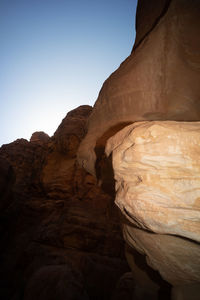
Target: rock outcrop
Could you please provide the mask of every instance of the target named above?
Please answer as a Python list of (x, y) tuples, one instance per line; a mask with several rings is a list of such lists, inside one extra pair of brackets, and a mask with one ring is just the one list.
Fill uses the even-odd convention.
[[(198, 124), (189, 123), (193, 121), (200, 121), (200, 71), (200, 41), (199, 37), (200, 21), (200, 1), (174, 0), (151, 1), (140, 0), (138, 4), (136, 26), (136, 40), (131, 54), (105, 82), (100, 92), (87, 124), (87, 134), (81, 143), (78, 152), (79, 164), (96, 177), (103, 187), (109, 181), (113, 195), (114, 175), (117, 181), (116, 188), (116, 200), (125, 216), (124, 235), (127, 242), (145, 256), (152, 268), (158, 270), (164, 279), (174, 286), (179, 286), (179, 290), (174, 290), (172, 294), (175, 299), (183, 298), (193, 286), (198, 292), (193, 293), (193, 297), (199, 293), (199, 269), (200, 236), (199, 227), (199, 176), (198, 149), (199, 137)], [(154, 300), (159, 287), (142, 274), (140, 282), (146, 281), (146, 286), (152, 286)], [(123, 139), (127, 148), (118, 153), (121, 165), (116, 167), (115, 162), (117, 150), (124, 146)], [(132, 149), (132, 138), (131, 131), (135, 127), (133, 132), (138, 133), (138, 140)], [(136, 259), (132, 259), (132, 271), (136, 276)], [(105, 146), (108, 140), (107, 152), (113, 154), (106, 158), (105, 153)], [(162, 123), (162, 121), (178, 121), (181, 123)], [(123, 128), (134, 123), (136, 124), (121, 132)], [(161, 123), (149, 123), (152, 121), (161, 121)], [(114, 167), (112, 163), (112, 155), (114, 155)], [(145, 133), (141, 130), (150, 127)], [(152, 139), (150, 133), (152, 125)], [(156, 136), (160, 132), (162, 136)]]
[(146, 256), (147, 263), (154, 269), (159, 271), (163, 278), (174, 286), (198, 283), (200, 284), (200, 236), (200, 165), (199, 161), (200, 145), (200, 122), (152, 121), (154, 122), (138, 122), (126, 127), (109, 140), (106, 149), (107, 155), (112, 154), (114, 171), (116, 183), (116, 203), (132, 225), (124, 224), (124, 236), (128, 243)]
[[(199, 143), (200, 97), (200, 41), (199, 37), (200, 19), (200, 0), (139, 0), (136, 25), (136, 40), (131, 54), (105, 82), (93, 109), (89, 106), (82, 106), (67, 114), (51, 139), (44, 132), (35, 132), (29, 141), (21, 139), (0, 148), (0, 191), (2, 195), (0, 206), (1, 245), (0, 250), (0, 297), (5, 300), (59, 299), (114, 300), (123, 298), (140, 300), (147, 299), (169, 299), (169, 288), (173, 286), (172, 296), (174, 300), (199, 300), (200, 286), (200, 230), (199, 226), (200, 216), (199, 200), (200, 186)], [(133, 281), (124, 256), (124, 245), (126, 257), (132, 270)], [(116, 179), (116, 202), (122, 213), (114, 206), (115, 186)], [(126, 246), (122, 239), (121, 222)], [(80, 167), (77, 162), (77, 152)]]
[(66, 154), (71, 157), (76, 157), (76, 154), (80, 143), (86, 133), (86, 122), (92, 111), (92, 107), (88, 105), (85, 105), (81, 106), (77, 109), (70, 111), (67, 115), (62, 121), (55, 133), (53, 137), (56, 148), (60, 153)]
[(30, 140), (30, 142), (39, 143), (37, 144), (42, 144), (48, 142), (50, 138), (45, 132), (41, 131), (36, 131), (38, 132), (34, 132), (31, 137)]
[[(66, 117), (62, 121), (60, 125), (53, 136), (50, 148), (51, 149), (46, 157), (45, 165), (41, 173), (41, 177), (42, 183), (46, 193), (51, 197), (55, 197), (64, 198), (73, 194), (74, 184), (74, 178), (76, 178), (76, 170), (79, 166), (76, 166), (76, 155), (80, 142), (85, 135), (86, 122), (92, 110), (91, 106), (84, 105), (68, 113)], [(94, 183), (94, 179), (90, 179)]]
[[(42, 133), (42, 143), (37, 141), (27, 141), (22, 139), (1, 147), (0, 152), (1, 169), (0, 186), (1, 196), (0, 225), (1, 235), (0, 262), (1, 266), (0, 279), (0, 298), (6, 300), (15, 299), (24, 300), (37, 299), (81, 299), (110, 299), (114, 289), (120, 277), (129, 270), (124, 254), (124, 243), (119, 222), (118, 211), (114, 204), (114, 199), (102, 191), (95, 179), (83, 169), (79, 167), (76, 161), (76, 154), (77, 148), (85, 133), (85, 124), (92, 108), (88, 106), (82, 106), (67, 114), (52, 138), (48, 138), (45, 143)], [(6, 193), (13, 190), (13, 193)]]
[(200, 91), (200, 74), (199, 70), (200, 62), (200, 41), (199, 37), (200, 20), (199, 16), (200, 10), (200, 1), (194, 0), (190, 1), (186, 0), (157, 0), (153, 1), (139, 0), (137, 16), (137, 24), (136, 43), (131, 54), (111, 76), (105, 81), (90, 117), (88, 121), (88, 132), (86, 137), (82, 143), (79, 152), (79, 161), (81, 165), (94, 175), (97, 149), (105, 146), (106, 140), (122, 128), (135, 121), (152, 120), (170, 120), (193, 121), (200, 120), (200, 103), (199, 99)]
[(0, 149), (0, 157), (8, 162), (12, 167), (16, 178), (14, 186), (15, 192), (23, 193), (23, 195), (36, 192), (37, 195), (42, 189), (40, 177), (40, 173), (42, 169), (44, 162), (46, 153), (48, 152), (48, 148), (47, 143), (28, 142), (27, 140), (23, 139), (19, 139), (11, 143), (3, 145)]
[(194, 122), (153, 121), (151, 122), (137, 122), (132, 125), (126, 127), (109, 140), (106, 149), (107, 154), (113, 153), (113, 165), (116, 181), (116, 196), (115, 201), (122, 211), (129, 215), (132, 222), (134, 222), (131, 217), (135, 218), (135, 225), (143, 229), (158, 233), (176, 235), (200, 242), (200, 163), (199, 159), (200, 147), (200, 122)]
[(13, 185), (14, 181), (15, 183), (15, 178), (13, 170), (11, 166), (7, 161), (0, 157), (0, 193), (1, 197), (0, 206), (0, 211), (4, 211), (8, 206), (9, 208), (10, 203), (12, 203), (13, 199), (13, 190), (12, 192)]

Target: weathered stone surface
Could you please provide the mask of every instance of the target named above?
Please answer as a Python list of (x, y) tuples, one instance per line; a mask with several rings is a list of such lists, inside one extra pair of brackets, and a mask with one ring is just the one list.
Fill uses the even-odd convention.
[(164, 279), (174, 285), (188, 284), (194, 282), (200, 282), (200, 233), (200, 165), (199, 161), (200, 149), (200, 122), (150, 121), (152, 122), (137, 122), (126, 127), (110, 139), (107, 144), (106, 150), (107, 156), (112, 153), (113, 165), (116, 183), (116, 203), (133, 226), (124, 224), (124, 235), (129, 244), (147, 257), (147, 261), (153, 269), (158, 270)]
[(83, 105), (69, 112), (63, 120), (54, 134), (53, 138), (55, 142), (55, 144), (57, 151), (61, 153), (66, 154), (71, 157), (75, 157), (78, 147), (86, 132), (86, 122), (88, 118), (92, 111), (92, 107), (88, 105)]
[(49, 152), (46, 156), (45, 164), (41, 173), (41, 179), (43, 187), (48, 196), (56, 198), (65, 198), (65, 197), (73, 194), (73, 182), (75, 174), (76, 164), (76, 157), (77, 149), (80, 143), (86, 132), (85, 129), (86, 122), (92, 110), (91, 106), (83, 105), (69, 112), (65, 118), (62, 121), (60, 125), (56, 131), (49, 146)]
[(171, 0), (154, 0), (150, 1), (146, 0), (139, 0), (137, 5), (136, 26), (136, 38), (133, 51), (154, 28), (167, 11), (169, 7)]
[(180, 122), (154, 121), (152, 122), (136, 123), (125, 128), (109, 140), (107, 148), (108, 153), (113, 152), (113, 166), (117, 182), (116, 187), (117, 192), (115, 201), (122, 211), (127, 210), (135, 219), (135, 224), (141, 228), (150, 230), (157, 233), (172, 234), (189, 238), (196, 241), (200, 242), (200, 164), (199, 160), (200, 148), (200, 122)]
[(43, 163), (44, 165), (45, 156), (48, 150), (47, 143), (35, 143), (29, 142), (24, 139), (19, 139), (11, 143), (3, 145), (0, 149), (0, 158), (7, 160), (12, 167), (15, 174), (16, 178), (14, 189), (20, 193), (27, 194), (36, 192), (37, 193), (42, 190), (41, 187), (40, 173), (42, 169)]
[(34, 132), (31, 137), (30, 140), (30, 142), (32, 142), (40, 144), (46, 143), (48, 142), (50, 138), (45, 132), (41, 131), (36, 131), (38, 132)]
[(200, 74), (199, 70), (200, 62), (200, 39), (198, 38), (200, 27), (200, 1), (196, 0), (148, 1), (142, 0), (140, 6), (138, 20), (136, 45), (132, 53), (110, 77), (105, 81), (88, 122), (88, 132), (86, 137), (83, 141), (79, 150), (79, 158), (80, 164), (86, 168), (91, 173), (95, 174), (95, 165), (96, 157), (95, 148), (105, 145), (106, 139), (113, 135), (119, 130), (116, 126), (125, 126), (135, 121), (152, 120), (178, 120), (193, 121), (200, 120), (200, 104), (199, 100), (200, 90)]
[[(14, 197), (8, 201), (1, 198), (0, 209), (0, 230), (1, 234), (0, 263), (1, 267), (0, 276), (0, 298), (5, 300), (16, 299), (60, 299), (73, 297), (83, 299), (87, 293), (90, 299), (101, 300), (109, 300), (115, 285), (124, 272), (129, 270), (124, 254), (124, 243), (119, 222), (118, 212), (113, 198), (105, 194), (97, 184), (96, 179), (79, 167), (76, 161), (76, 150), (85, 133), (85, 125), (88, 115), (91, 111), (91, 107), (83, 106), (69, 113), (59, 127), (54, 136), (45, 143), (31, 142), (21, 139), (0, 148), (0, 157), (3, 161), (8, 160), (16, 175), (16, 181), (14, 185)], [(2, 172), (0, 178), (0, 186), (11, 188), (8, 174), (9, 164), (2, 164)], [(84, 287), (79, 279), (73, 274), (79, 274), (83, 277)], [(68, 272), (69, 265), (74, 272)]]
[(145, 255), (147, 263), (155, 270), (159, 271), (162, 277), (163, 278), (174, 286), (182, 286), (196, 283), (200, 286), (200, 246), (192, 241), (175, 236), (158, 234), (151, 233), (144, 230), (139, 229), (133, 226), (125, 224), (123, 228), (124, 232), (124, 237), (131, 247), (133, 247), (139, 252), (144, 255)]

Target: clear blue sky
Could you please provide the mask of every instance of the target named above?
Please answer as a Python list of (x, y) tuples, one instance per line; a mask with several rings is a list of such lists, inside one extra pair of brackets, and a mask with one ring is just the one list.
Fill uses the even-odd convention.
[(135, 20), (136, 0), (4, 0), (0, 0), (0, 144), (8, 143), (18, 138), (29, 138), (34, 131), (44, 131), (50, 135), (52, 135), (68, 111), (80, 105), (85, 104), (93, 105), (96, 100), (101, 87), (106, 78), (111, 74), (130, 53), (135, 39)]

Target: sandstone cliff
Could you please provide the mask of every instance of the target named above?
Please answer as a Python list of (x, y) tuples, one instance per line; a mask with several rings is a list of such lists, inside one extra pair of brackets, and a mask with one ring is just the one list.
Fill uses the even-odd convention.
[[(141, 0), (138, 4), (136, 26), (136, 40), (131, 54), (105, 82), (100, 92), (87, 124), (87, 134), (81, 143), (78, 152), (79, 164), (96, 177), (104, 188), (106, 180), (113, 188), (115, 185), (116, 202), (125, 216), (123, 223), (124, 238), (132, 248), (144, 255), (149, 266), (158, 271), (174, 287), (172, 294), (173, 299), (199, 299), (200, 283), (199, 255), (200, 251), (199, 180), (199, 141), (200, 95), (200, 41), (199, 37), (200, 21), (200, 1), (174, 0), (151, 1)], [(143, 290), (149, 289), (154, 300), (158, 295), (158, 285), (150, 276), (137, 266), (136, 253), (128, 249), (127, 256), (135, 279)], [(107, 157), (104, 155), (106, 146)], [(159, 123), (150, 123), (155, 120)]]
[(92, 109), (90, 106), (82, 106), (67, 114), (52, 138), (43, 133), (38, 133), (33, 134), (30, 142), (22, 139), (1, 147), (0, 151), (1, 173), (0, 181), (1, 201), (0, 222), (1, 228), (1, 249), (0, 298), (5, 300), (10, 299), (56, 299), (110, 299), (113, 293), (118, 280), (129, 269), (124, 256), (124, 244), (118, 219), (118, 212), (114, 204), (114, 199), (104, 193), (97, 184), (95, 179), (78, 165), (76, 161), (76, 152), (79, 144), (85, 133), (85, 123)]
[[(34, 133), (29, 142), (22, 139), (3, 146), (0, 150), (1, 175), (0, 180), (0, 190), (2, 195), (0, 216), (1, 226), (1, 253), (0, 293), (4, 300), (83, 299), (97, 300), (108, 299), (116, 300), (127, 299), (169, 299), (172, 285), (172, 300), (198, 300), (200, 291), (200, 263), (199, 168), (199, 155), (200, 87), (200, 41), (199, 37), (200, 19), (200, 2), (196, 0), (139, 0), (138, 4), (136, 26), (136, 40), (131, 54), (105, 82), (93, 109), (86, 105), (68, 113), (52, 138), (41, 132)], [(133, 278), (130, 273), (124, 257), (124, 245), (127, 260), (131, 268)], [(114, 205), (114, 198), (121, 211)], [(123, 232), (124, 241), (121, 234), (121, 227)], [(76, 158), (78, 152), (79, 165)]]
[(113, 159), (113, 165), (116, 183), (116, 196), (115, 201), (132, 225), (124, 225), (124, 231), (125, 239), (141, 253), (145, 254), (148, 262), (154, 269), (159, 270), (163, 278), (175, 286), (200, 282), (200, 249), (199, 245), (200, 239), (200, 169), (199, 161), (200, 145), (200, 122), (191, 122), (156, 121), (152, 122), (138, 122), (126, 127), (109, 140), (106, 149), (108, 156), (112, 151)]
[(152, 1), (142, 0), (139, 3), (139, 9), (137, 15), (137, 26), (136, 43), (131, 54), (121, 65), (105, 82), (100, 92), (92, 113), (88, 121), (88, 132), (86, 137), (82, 143), (79, 152), (79, 161), (90, 173), (95, 174), (96, 148), (104, 147), (106, 140), (120, 129), (129, 124), (136, 121), (149, 120), (177, 120), (194, 121), (200, 119), (200, 104), (199, 100), (200, 90), (199, 82), (200, 78), (199, 68), (200, 64), (200, 42), (199, 35), (200, 21), (199, 17), (200, 7), (200, 2), (196, 0), (189, 1), (187, 0), (156, 0)]

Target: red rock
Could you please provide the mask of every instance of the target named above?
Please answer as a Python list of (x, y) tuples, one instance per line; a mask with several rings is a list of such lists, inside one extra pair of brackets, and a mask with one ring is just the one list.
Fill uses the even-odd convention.
[[(124, 254), (124, 244), (118, 219), (118, 211), (114, 204), (113, 198), (103, 192), (97, 184), (96, 179), (78, 166), (76, 159), (76, 153), (78, 145), (85, 134), (85, 126), (87, 118), (91, 111), (91, 107), (83, 106), (67, 114), (52, 138), (43, 143), (35, 141), (19, 140), (4, 146), (0, 149), (0, 157), (8, 160), (16, 175), (14, 199), (8, 207), (2, 229), (5, 234), (1, 238), (1, 242), (4, 246), (0, 250), (2, 260), (0, 278), (3, 287), (0, 286), (0, 294), (4, 300), (8, 300), (14, 294), (16, 298), (25, 292), (25, 299), (34, 299), (39, 297), (56, 299), (66, 296), (70, 299), (70, 295), (84, 298), (85, 293), (80, 281), (68, 271), (69, 266), (78, 274), (83, 274), (86, 292), (91, 299), (109, 299), (116, 283), (123, 273), (129, 270)], [(52, 282), (57, 283), (52, 287)]]
[(31, 137), (30, 140), (30, 142), (32, 142), (40, 144), (46, 143), (48, 142), (50, 138), (47, 134), (42, 131), (36, 131), (38, 132), (34, 132)]
[(80, 164), (88, 171), (95, 175), (95, 165), (97, 156), (96, 151), (100, 148), (104, 147), (107, 139), (125, 126), (136, 121), (153, 120), (165, 120), (196, 121), (200, 120), (200, 104), (199, 100), (200, 90), (199, 82), (200, 78), (199, 66), (200, 62), (200, 39), (198, 38), (200, 29), (200, 1), (192, 0), (153, 1), (141, 0), (138, 6), (136, 44), (131, 54), (109, 78), (104, 83), (92, 112), (88, 120), (88, 131), (86, 136), (80, 146), (78, 155)]

